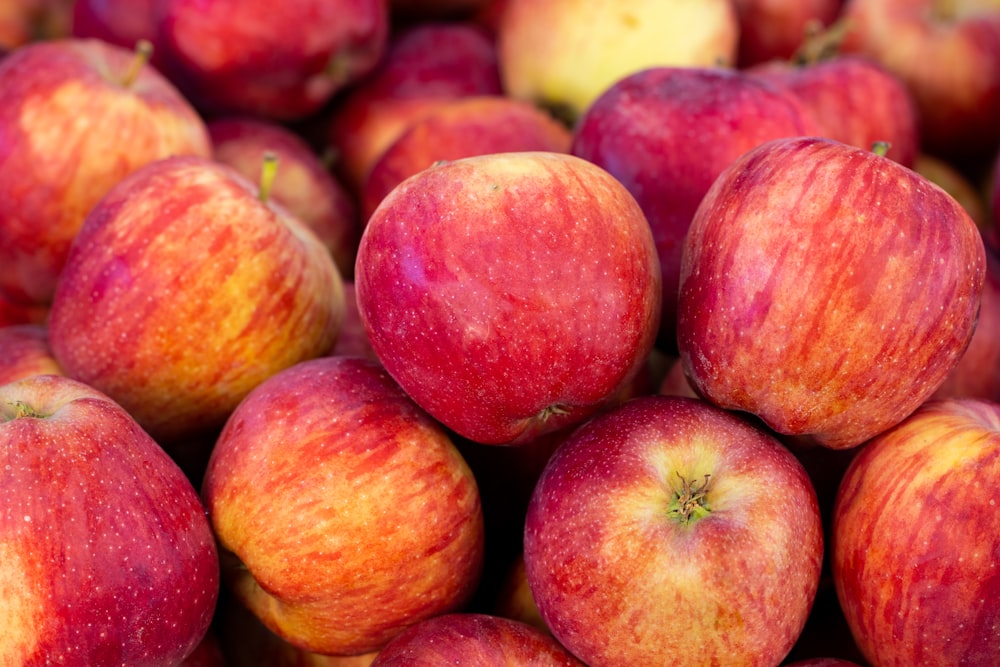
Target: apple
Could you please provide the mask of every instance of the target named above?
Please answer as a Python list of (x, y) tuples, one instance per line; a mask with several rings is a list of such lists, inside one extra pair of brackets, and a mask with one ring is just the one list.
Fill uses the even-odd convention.
[(500, 95), (488, 96), (467, 96), (445, 103), (416, 120), (391, 143), (370, 169), (361, 190), (362, 217), (366, 220), (386, 195), (406, 178), (440, 161), (503, 152), (534, 151), (569, 152), (571, 141), (570, 130), (546, 112), (529, 103)]
[(908, 167), (913, 167), (920, 152), (920, 137), (917, 108), (909, 89), (901, 79), (870, 58), (848, 54), (799, 63), (789, 60), (773, 60), (750, 67), (745, 71), (795, 95), (818, 123), (819, 135), (868, 150), (878, 142), (888, 143), (887, 156)]
[(993, 0), (846, 0), (840, 17), (851, 27), (842, 45), (843, 51), (863, 54), (879, 62), (905, 82), (912, 92), (919, 111), (922, 147), (928, 152), (951, 159), (975, 160), (994, 153), (1000, 143), (1000, 64), (1000, 2)]
[(696, 213), (684, 242), (678, 302), (678, 347), (685, 372), (697, 394), (722, 407), (750, 412), (780, 434), (809, 436), (831, 448), (852, 448), (901, 421), (941, 385), (969, 344), (975, 325), (985, 278), (985, 249), (977, 227), (958, 202), (924, 177), (875, 152), (814, 136), (768, 141), (737, 159), (714, 183)]
[(36, 41), (62, 38), (69, 35), (69, 16), (73, 0), (3, 0), (0, 4), (0, 60), (5, 50), (12, 50)]
[(573, 0), (507, 0), (496, 34), (499, 65), (505, 93), (516, 99), (527, 100), (549, 109), (572, 124), (595, 99), (617, 80), (647, 68), (659, 66), (700, 67), (735, 65), (739, 35), (738, 18), (731, 0), (599, 0), (583, 3)]
[[(155, 43), (159, 19), (156, 10), (156, 0), (73, 0), (71, 12), (71, 35), (80, 38), (93, 38), (130, 49), (143, 40)], [(154, 48), (151, 62), (158, 63), (160, 57), (159, 50)]]
[(549, 635), (525, 623), (484, 613), (450, 613), (424, 620), (408, 628), (394, 638), (381, 650), (372, 663), (372, 667), (438, 667), (442, 665), (478, 665), (482, 667), (505, 667), (509, 665), (536, 665), (572, 667), (587, 667)]
[(0, 326), (4, 326), (29, 323), (38, 324), (42, 324), (47, 320), (49, 308), (45, 305), (28, 305), (11, 301), (1, 290), (0, 292)]
[(30, 324), (0, 326), (0, 385), (34, 375), (64, 375), (49, 346), (47, 327), (43, 324)]
[(648, 359), (658, 327), (661, 298), (660, 271), (649, 225), (634, 198), (612, 175), (592, 163), (562, 152), (518, 152), (469, 157), (430, 167), (400, 183), (374, 211), (361, 238), (355, 274), (355, 287), (361, 318), (377, 357), (406, 392), (436, 419), (463, 437), (484, 444), (521, 443), (578, 423), (605, 407), (629, 384)]
[(419, 408), (378, 364), (359, 358), (332, 356), (302, 362), (265, 380), (234, 410), (214, 448), (201, 490), (221, 550), (223, 577), (228, 590), (278, 636), (305, 650), (329, 655), (353, 655), (377, 650), (407, 627), (426, 618), (459, 609), (469, 600), (480, 580), (484, 548), (483, 518), (475, 477), (443, 428)]
[(258, 188), (230, 168), (209, 158), (178, 156), (148, 164), (123, 179), (91, 210), (74, 242), (57, 287), (48, 322), (51, 349), (67, 375), (100, 389), (126, 408), (147, 431), (165, 447), (220, 428), (230, 412), (252, 388), (271, 375), (302, 360), (327, 354), (335, 343), (344, 309), (342, 281), (329, 253), (314, 233), (280, 206), (260, 199)]
[(171, 155), (209, 156), (211, 148), (204, 122), (173, 85), (145, 63), (149, 52), (124, 49), (98, 40), (67, 38), (30, 43), (0, 61), (0, 88), (5, 102), (0, 107), (0, 290), (12, 301), (33, 305), (49, 303), (71, 243), (90, 210), (113, 185), (140, 166)]
[(832, 566), (837, 592), (852, 634), (869, 663), (881, 666), (987, 665), (1000, 664), (1000, 644), (996, 643), (999, 611), (995, 602), (1000, 594), (997, 559), (1000, 549), (1000, 524), (994, 482), (1000, 472), (1000, 406), (990, 401), (959, 399), (927, 402), (904, 421), (869, 441), (850, 465), (839, 489), (832, 533)]
[(208, 631), (192, 652), (180, 663), (179, 667), (229, 667), (214, 627), (210, 627)]
[(0, 519), (3, 570), (0, 576), (0, 605), (4, 610), (4, 636), (0, 646), (0, 665), (121, 665), (158, 667), (179, 663), (196, 648), (210, 627), (219, 590), (219, 563), (213, 535), (196, 491), (175, 464), (118, 404), (89, 386), (60, 375), (37, 375), (0, 386), (0, 445), (4, 474)]
[(738, 71), (718, 68), (675, 67), (653, 67), (620, 79), (600, 95), (580, 117), (575, 127), (571, 152), (607, 170), (626, 186), (643, 209), (654, 234), (661, 271), (663, 302), (657, 347), (676, 355), (676, 302), (682, 243), (695, 211), (714, 180), (731, 162), (751, 148), (774, 138), (813, 134), (813, 123), (795, 98)]
[(788, 449), (767, 433), (738, 416), (699, 399), (646, 395), (595, 417), (578, 428), (551, 457), (535, 489), (525, 522), (524, 557), (528, 583), (542, 617), (556, 639), (590, 667), (617, 665), (777, 665), (790, 650), (805, 625), (819, 582), (824, 540), (816, 496), (805, 470)]
[(357, 356), (378, 362), (378, 358), (371, 346), (358, 309), (355, 287), (353, 281), (348, 280), (343, 283), (344, 291), (344, 316), (340, 331), (331, 354), (347, 356)]
[(513, 560), (497, 591), (494, 605), (491, 610), (495, 615), (519, 621), (530, 625), (547, 634), (551, 634), (537, 607), (528, 582), (523, 552)]
[(232, 167), (249, 180), (258, 181), (266, 152), (273, 154), (278, 160), (277, 172), (270, 190), (270, 198), (314, 231), (329, 251), (343, 278), (351, 276), (361, 229), (356, 203), (345, 187), (334, 177), (329, 168), (306, 140), (287, 126), (272, 121), (247, 117), (228, 116), (210, 120), (207, 125), (215, 159)]
[(344, 183), (354, 192), (359, 194), (369, 170), (381, 154), (413, 121), (447, 101), (473, 95), (498, 95), (502, 92), (495, 45), (489, 35), (480, 27), (467, 22), (421, 22), (401, 29), (391, 37), (384, 56), (374, 71), (335, 99), (327, 120), (326, 140), (336, 155), (334, 168)]
[(970, 178), (955, 165), (941, 158), (925, 153), (919, 153), (912, 167), (916, 171), (942, 188), (962, 205), (976, 223), (984, 237), (984, 242), (999, 249), (1000, 246), (990, 241), (997, 232), (991, 225), (989, 211), (986, 199)]
[(802, 44), (818, 32), (826, 29), (834, 23), (840, 13), (842, 0), (734, 0), (739, 26), (739, 46), (736, 64), (742, 69), (768, 61), (790, 59), (798, 52)]
[(157, 31), (155, 42), (161, 51), (163, 70), (205, 114), (249, 114), (282, 121), (297, 121), (317, 112), (339, 92), (371, 72), (385, 52), (389, 29), (389, 16), (386, 0), (291, 0), (277, 6), (264, 0), (222, 0), (205, 4), (202, 0), (163, 0), (155, 4)]

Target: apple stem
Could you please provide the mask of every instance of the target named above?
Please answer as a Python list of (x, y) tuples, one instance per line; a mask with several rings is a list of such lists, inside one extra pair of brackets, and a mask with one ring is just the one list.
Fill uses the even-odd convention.
[(792, 57), (793, 63), (800, 66), (814, 64), (831, 58), (839, 53), (842, 44), (851, 27), (849, 21), (842, 19), (825, 28), (819, 20), (812, 20), (807, 23), (802, 43)]
[(872, 152), (880, 156), (885, 157), (891, 147), (890, 142), (884, 141), (875, 141), (872, 145)]
[(137, 43), (135, 49), (135, 56), (132, 61), (130, 68), (122, 79), (122, 86), (129, 87), (135, 82), (144, 66), (150, 61), (153, 50), (153, 45), (149, 40), (141, 39)]
[(278, 158), (276, 154), (271, 151), (266, 151), (263, 157), (259, 187), (258, 199), (263, 203), (268, 203), (274, 182), (276, 177), (278, 162)]
[(711, 478), (711, 474), (705, 474), (703, 482), (699, 484), (697, 480), (688, 480), (678, 472), (677, 474), (681, 481), (681, 490), (675, 493), (669, 508), (668, 513), (672, 518), (685, 525), (707, 516), (711, 511), (707, 499)]

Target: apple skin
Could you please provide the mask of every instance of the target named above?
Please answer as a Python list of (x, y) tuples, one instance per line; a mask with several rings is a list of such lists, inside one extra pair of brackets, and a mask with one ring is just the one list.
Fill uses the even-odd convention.
[(49, 304), (70, 245), (90, 209), (117, 181), (144, 164), (172, 155), (210, 156), (211, 148), (204, 122), (176, 88), (152, 67), (142, 67), (131, 85), (121, 85), (127, 71), (136, 63), (137, 53), (99, 41), (67, 38), (27, 44), (0, 61), (0, 90), (4, 91), (4, 104), (0, 106), (0, 288), (10, 300), (27, 304)]
[(923, 665), (1000, 665), (1000, 645), (996, 642), (1000, 588), (996, 559), (1000, 549), (1000, 514), (996, 511), (995, 481), (1000, 473), (1000, 407), (990, 401), (959, 399), (927, 402), (903, 422), (868, 442), (853, 461), (839, 488), (832, 532), (832, 565), (837, 592), (852, 634), (869, 662), (880, 667)]
[(303, 137), (284, 125), (263, 119), (230, 116), (209, 120), (207, 126), (212, 145), (214, 159), (232, 167), (249, 180), (258, 182), (265, 153), (270, 152), (278, 158), (278, 166), (270, 197), (312, 230), (329, 250), (342, 277), (351, 277), (361, 230), (356, 203), (346, 188), (333, 175), (328, 167)]
[(467, 22), (425, 22), (402, 28), (391, 37), (385, 54), (375, 70), (336, 99), (327, 121), (326, 140), (337, 155), (334, 167), (341, 180), (358, 196), (369, 171), (382, 152), (415, 120), (449, 100), (477, 95), (500, 95), (502, 92), (495, 43), (483, 29)]
[(34, 375), (64, 375), (49, 346), (47, 327), (43, 324), (20, 324), (0, 327), (0, 385)]
[(118, 183), (89, 214), (74, 243), (56, 291), (48, 322), (51, 348), (66, 374), (103, 391), (127, 409), (146, 430), (165, 447), (220, 428), (236, 404), (263, 379), (299, 361), (327, 354), (335, 344), (344, 309), (342, 281), (330, 255), (316, 236), (278, 205), (260, 202), (255, 186), (224, 165), (203, 157), (177, 156), (146, 165)]
[(652, 67), (615, 82), (591, 104), (575, 125), (571, 152), (609, 171), (629, 189), (644, 211), (652, 229), (661, 269), (663, 303), (657, 347), (676, 355), (676, 313), (682, 242), (696, 210), (714, 180), (731, 162), (751, 148), (774, 138), (813, 134), (814, 125), (796, 99), (742, 73), (719, 68)]
[(47, 305), (26, 305), (22, 303), (14, 303), (2, 292), (0, 292), (0, 327), (10, 325), (31, 323), (32, 324), (43, 324), (47, 320), (49, 309)]
[(337, 355), (363, 357), (375, 362), (379, 362), (378, 358), (371, 346), (358, 309), (355, 287), (353, 281), (344, 281), (344, 319), (337, 340), (331, 353)]
[(273, 632), (295, 646), (321, 654), (350, 655), (376, 651), (403, 629), (425, 618), (458, 609), (473, 595), (481, 573), (484, 550), (482, 509), (474, 476), (443, 428), (412, 402), (380, 366), (360, 358), (326, 357), (300, 363), (275, 375), (254, 389), (233, 413), (214, 448), (201, 490), (222, 552), (223, 577), (228, 589)]
[(793, 662), (787, 663), (783, 667), (862, 667), (857, 663), (844, 659), (836, 658), (809, 658)]
[(847, 54), (801, 64), (786, 60), (774, 60), (751, 67), (745, 71), (795, 95), (817, 122), (821, 136), (869, 150), (877, 142), (886, 142), (890, 145), (886, 156), (912, 169), (920, 151), (920, 133), (918, 125), (918, 112), (912, 95), (904, 82), (884, 67), (869, 58)]
[(503, 152), (532, 151), (569, 152), (572, 136), (569, 129), (546, 112), (526, 102), (498, 95), (494, 96), (468, 96), (445, 103), (414, 121), (382, 154), (369, 171), (362, 189), (361, 202), (363, 219), (367, 219), (389, 191), (408, 177), (440, 161)]
[[(156, 10), (156, 0), (73, 0), (71, 12), (71, 35), (80, 38), (94, 38), (132, 50), (141, 39), (155, 42), (159, 19)], [(151, 62), (157, 66), (160, 57), (159, 50), (154, 46)]]
[(512, 665), (542, 665), (554, 667), (587, 667), (549, 635), (525, 623), (484, 613), (450, 613), (430, 618), (408, 628), (394, 638), (381, 650), (372, 663), (372, 667), (438, 667), (442, 665), (477, 665), (481, 667), (506, 667)]
[(0, 491), (0, 532), (4, 535), (0, 599), (4, 612), (4, 641), (0, 643), (0, 665), (122, 665), (158, 667), (178, 663), (194, 650), (209, 628), (219, 591), (219, 563), (213, 535), (196, 491), (169, 457), (120, 406), (93, 388), (59, 375), (38, 375), (0, 386), (0, 438), (4, 475)]
[(911, 90), (920, 114), (921, 142), (925, 151), (950, 159), (975, 160), (996, 151), (1000, 142), (1000, 63), (1000, 4), (995, 0), (974, 0), (967, 2), (940, 2), (936, 0), (846, 0), (840, 17), (851, 27), (842, 44), (842, 52), (863, 54), (879, 62), (903, 80)]
[(703, 67), (735, 64), (739, 32), (737, 15), (731, 0), (600, 0), (584, 3), (573, 0), (508, 0), (501, 16), (497, 34), (498, 59), (505, 93), (514, 98), (526, 100), (552, 110), (572, 124), (597, 97), (617, 80), (647, 68), (660, 66)]
[(994, 241), (996, 230), (991, 223), (989, 211), (986, 199), (967, 174), (960, 170), (956, 165), (936, 156), (921, 152), (914, 162), (912, 168), (926, 178), (937, 184), (962, 205), (976, 223), (984, 237), (984, 242), (989, 246), (1000, 249)]
[(202, 112), (210, 115), (247, 114), (282, 121), (300, 120), (319, 111), (334, 95), (371, 72), (385, 51), (389, 30), (389, 15), (385, 0), (292, 0), (277, 6), (263, 0), (220, 0), (206, 4), (200, 0), (162, 0), (156, 4), (157, 32), (155, 42), (161, 52), (164, 71)]
[(786, 60), (793, 57), (808, 37), (817, 30), (830, 26), (840, 14), (842, 0), (733, 0), (739, 21), (739, 46), (736, 65), (742, 69), (773, 60)]
[(902, 420), (939, 387), (969, 345), (975, 325), (985, 278), (985, 249), (977, 227), (959, 203), (933, 183), (888, 158), (832, 140), (803, 137), (769, 142), (740, 157), (716, 180), (696, 214), (683, 247), (678, 310), (678, 341), (681, 361), (695, 392), (721, 407), (749, 412), (783, 435), (810, 435), (826, 447), (852, 448)]
[(615, 399), (646, 363), (658, 328), (661, 297), (660, 271), (649, 225), (633, 197), (609, 173), (578, 157), (552, 152), (521, 152), (469, 157), (428, 168), (399, 184), (373, 213), (361, 238), (355, 275), (355, 286), (360, 313), (371, 344), (382, 364), (416, 402), (447, 427), (466, 438), (484, 444), (514, 444), (579, 423)]
[[(817, 590), (823, 552), (823, 537), (816, 495), (800, 462), (776, 439), (737, 416), (698, 399), (646, 395), (582, 424), (553, 455), (536, 486), (526, 518), (524, 557), (528, 582), (541, 616), (557, 640), (591, 667), (618, 665), (777, 665), (792, 647), (804, 625)], [(683, 493), (687, 482), (697, 493), (708, 480), (702, 502)]]

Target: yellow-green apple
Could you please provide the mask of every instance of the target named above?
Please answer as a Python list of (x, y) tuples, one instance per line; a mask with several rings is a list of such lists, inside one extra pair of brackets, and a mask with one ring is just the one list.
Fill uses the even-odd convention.
[(503, 152), (532, 151), (570, 152), (571, 130), (546, 112), (530, 103), (499, 95), (487, 96), (467, 96), (446, 102), (417, 119), (394, 140), (374, 163), (365, 179), (361, 193), (362, 218), (366, 220), (386, 195), (406, 178), (440, 161)]
[(0, 385), (34, 375), (64, 375), (49, 346), (47, 325), (27, 323), (0, 327)]
[(996, 642), (1000, 622), (998, 560), (1000, 552), (1000, 514), (997, 510), (996, 480), (1000, 472), (1000, 407), (992, 401), (958, 399), (927, 402), (900, 424), (868, 441), (852, 462), (839, 489), (832, 533), (832, 568), (837, 592), (851, 631), (868, 662), (879, 667), (979, 665), (1000, 665), (1000, 643)]
[(921, 143), (928, 152), (954, 159), (971, 160), (992, 154), (1000, 144), (1000, 37), (1000, 0), (846, 0), (841, 16), (850, 28), (842, 45), (843, 51), (861, 53), (879, 62), (905, 82), (913, 94), (920, 116)]
[(817, 123), (819, 135), (869, 150), (877, 142), (886, 142), (889, 147), (886, 156), (912, 168), (920, 152), (920, 137), (916, 104), (908, 87), (900, 78), (872, 59), (852, 54), (843, 54), (812, 61), (773, 60), (750, 67), (744, 71), (796, 96)]
[(775, 59), (782, 60), (789, 59), (798, 52), (803, 43), (817, 32), (825, 29), (834, 23), (840, 12), (842, 0), (732, 0), (737, 12), (739, 29), (739, 46), (736, 64), (742, 69)]
[(270, 153), (278, 159), (278, 166), (269, 194), (271, 200), (285, 207), (291, 214), (311, 228), (329, 250), (342, 277), (351, 277), (361, 229), (356, 203), (345, 187), (334, 176), (321, 157), (304, 138), (285, 125), (259, 118), (227, 116), (210, 120), (207, 125), (215, 159), (232, 167), (248, 179), (255, 181), (259, 179), (265, 154)]
[(158, 667), (177, 664), (195, 649), (209, 628), (219, 591), (219, 562), (213, 534), (196, 490), (170, 458), (117, 403), (91, 387), (60, 375), (37, 375), (0, 386), (0, 459), (3, 476), (0, 522), (0, 608), (4, 609), (0, 659), (2, 665), (121, 665)]
[(647, 68), (660, 66), (703, 67), (735, 64), (739, 33), (737, 16), (731, 0), (595, 0), (588, 2), (573, 0), (509, 0), (500, 19), (497, 37), (499, 65), (505, 94), (549, 108), (571, 123), (602, 93), (617, 80)]
[(395, 637), (381, 650), (372, 663), (372, 667), (438, 667), (442, 665), (476, 665), (480, 667), (507, 667), (513, 665), (532, 665), (551, 667), (587, 667), (571, 654), (550, 635), (522, 622), (485, 613), (466, 612), (439, 615), (422, 621), (408, 628)]
[(369, 170), (380, 155), (411, 122), (448, 100), (475, 95), (498, 95), (502, 93), (495, 44), (482, 28), (466, 22), (421, 22), (401, 29), (391, 37), (385, 55), (372, 73), (335, 99), (328, 118), (327, 141), (336, 155), (334, 167), (342, 180), (353, 192), (359, 193)]
[(0, 289), (12, 300), (35, 304), (48, 304), (70, 245), (91, 208), (116, 183), (136, 168), (167, 156), (185, 154), (209, 156), (211, 148), (204, 122), (170, 82), (145, 63), (144, 50), (128, 50), (97, 40), (68, 38), (33, 42), (0, 59), (0, 85), (4, 102), (0, 107)]
[(823, 536), (815, 493), (804, 468), (778, 440), (741, 417), (699, 399), (645, 395), (583, 423), (554, 453), (535, 488), (525, 523), (524, 558), (529, 586), (541, 615), (555, 638), (590, 667), (629, 665), (778, 665), (800, 635), (817, 590), (823, 553)]
[(653, 67), (619, 79), (600, 95), (580, 117), (574, 129), (572, 153), (606, 169), (628, 188), (647, 216), (656, 244), (662, 276), (662, 313), (657, 345), (665, 351), (676, 354), (676, 301), (682, 242), (698, 205), (714, 180), (731, 162), (751, 148), (771, 139), (815, 133), (813, 124), (795, 98), (739, 71), (719, 68), (676, 67)]
[(57, 287), (48, 322), (51, 348), (67, 375), (98, 388), (125, 407), (163, 447), (221, 427), (233, 408), (252, 388), (271, 375), (299, 361), (328, 353), (335, 343), (344, 309), (342, 281), (328, 251), (311, 230), (280, 206), (260, 199), (258, 188), (230, 168), (209, 158), (179, 156), (160, 160), (140, 168), (115, 185), (87, 217), (74, 242)]
[(649, 225), (634, 198), (611, 174), (590, 162), (562, 152), (514, 152), (464, 158), (425, 169), (399, 184), (372, 214), (362, 235), (355, 272), (355, 288), (361, 317), (375, 353), (389, 372), (414, 400), (444, 425), (468, 439), (485, 444), (517, 444), (583, 421), (614, 400), (646, 363), (658, 328), (661, 297), (660, 271)]
[(443, 428), (418, 407), (379, 365), (360, 358), (333, 356), (302, 362), (265, 380), (234, 410), (214, 448), (201, 490), (221, 549), (223, 577), (228, 589), (280, 638), (309, 651), (333, 655), (353, 655), (377, 650), (403, 629), (425, 618), (460, 609), (474, 593), (481, 573), (484, 548), (483, 517), (475, 477)]
[(924, 177), (876, 152), (817, 137), (773, 140), (744, 154), (716, 179), (697, 211), (683, 245), (678, 304), (678, 347), (685, 372), (697, 393), (722, 407), (754, 413), (779, 434), (812, 436), (824, 446), (850, 449), (902, 420), (937, 389), (965, 351), (974, 330), (985, 278), (985, 249), (977, 227), (958, 202)]
[(300, 120), (318, 111), (338, 93), (368, 74), (384, 54), (389, 32), (389, 15), (386, 0), (289, 0), (277, 6), (264, 0), (222, 0), (205, 4), (200, 0), (160, 0), (155, 6), (157, 29), (155, 42), (160, 52), (163, 70), (198, 108), (208, 114), (248, 114), (284, 121)]

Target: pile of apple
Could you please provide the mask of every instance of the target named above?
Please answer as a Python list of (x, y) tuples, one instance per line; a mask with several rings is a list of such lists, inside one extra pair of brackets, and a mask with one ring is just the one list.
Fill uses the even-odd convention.
[(1000, 2), (991, 0), (307, 0), (273, 3), (255, 0), (8, 0), (0, 13), (0, 666), (486, 665), (899, 667), (1000, 665)]

